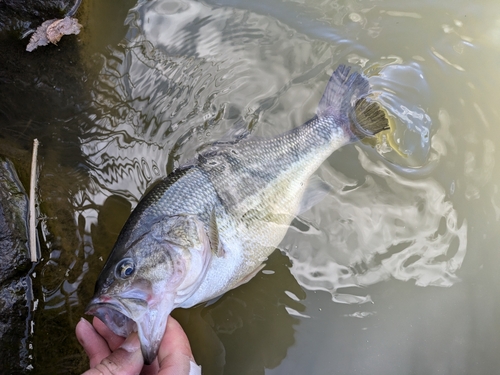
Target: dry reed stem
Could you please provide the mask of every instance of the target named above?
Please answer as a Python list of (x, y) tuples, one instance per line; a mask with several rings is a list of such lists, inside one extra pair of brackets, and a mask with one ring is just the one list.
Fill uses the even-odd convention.
[(33, 150), (31, 168), (30, 184), (29, 203), (29, 231), (30, 247), (31, 261), (36, 263), (37, 259), (37, 249), (36, 232), (35, 193), (37, 181), (36, 177), (37, 167), (37, 159), (38, 147), (39, 143), (37, 139), (34, 139), (33, 144)]

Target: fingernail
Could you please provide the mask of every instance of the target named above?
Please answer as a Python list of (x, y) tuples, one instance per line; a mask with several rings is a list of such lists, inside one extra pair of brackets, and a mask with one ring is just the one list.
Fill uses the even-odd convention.
[(122, 344), (120, 347), (121, 348), (130, 353), (137, 352), (140, 348), (140, 343), (137, 332), (132, 332)]
[(80, 320), (81, 323), (83, 321), (84, 323), (82, 324), (91, 325), (90, 322), (88, 322), (85, 318), (81, 317)]
[(77, 331), (82, 329), (88, 332), (89, 330), (93, 330), (93, 329), (92, 325), (86, 320), (87, 319), (81, 318), (79, 322), (77, 324), (75, 328)]
[(190, 367), (189, 375), (201, 375), (201, 366), (198, 365), (192, 360), (189, 361)]

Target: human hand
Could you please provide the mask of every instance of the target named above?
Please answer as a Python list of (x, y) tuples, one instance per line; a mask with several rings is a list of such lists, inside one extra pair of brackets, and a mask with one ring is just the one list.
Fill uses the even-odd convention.
[(126, 339), (115, 334), (100, 320), (94, 316), (93, 325), (82, 318), (76, 327), (76, 336), (89, 358), (91, 368), (82, 375), (130, 375), (134, 374), (149, 375), (192, 375), (201, 374), (201, 368), (195, 364), (188, 339), (179, 323), (171, 317), (168, 318), (165, 334), (160, 345), (157, 359), (150, 365), (144, 365), (139, 339), (137, 333), (133, 333)]

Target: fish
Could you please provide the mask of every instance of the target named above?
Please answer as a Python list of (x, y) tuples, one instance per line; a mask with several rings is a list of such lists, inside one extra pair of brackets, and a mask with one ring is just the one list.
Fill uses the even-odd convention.
[(320, 195), (316, 194), (319, 189), (313, 178), (314, 172), (334, 151), (345, 145), (376, 134), (390, 127), (382, 105), (373, 99), (367, 77), (341, 64), (331, 75), (314, 116), (302, 125), (272, 138), (258, 138), (246, 137), (232, 141), (219, 141), (206, 148), (195, 159), (159, 180), (139, 202), (124, 225), (96, 283), (94, 295), (86, 308), (86, 313), (97, 316), (116, 334), (125, 337), (134, 331), (138, 331), (144, 362), (149, 365), (156, 358), (169, 315), (176, 308), (188, 308), (213, 299), (247, 282), (261, 270), (267, 258), (279, 245), (286, 233), (292, 220), (303, 210), (302, 201), (315, 202)]

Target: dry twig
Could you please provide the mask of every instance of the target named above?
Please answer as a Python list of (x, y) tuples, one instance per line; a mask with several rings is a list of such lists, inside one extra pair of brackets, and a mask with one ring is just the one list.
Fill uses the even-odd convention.
[(31, 261), (36, 263), (37, 259), (37, 250), (36, 231), (35, 194), (37, 179), (36, 180), (37, 164), (37, 157), (38, 147), (39, 143), (37, 139), (34, 139), (33, 144), (33, 149), (31, 169), (30, 183), (29, 204), (29, 233), (30, 245)]

